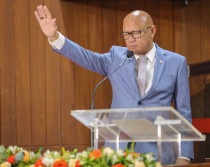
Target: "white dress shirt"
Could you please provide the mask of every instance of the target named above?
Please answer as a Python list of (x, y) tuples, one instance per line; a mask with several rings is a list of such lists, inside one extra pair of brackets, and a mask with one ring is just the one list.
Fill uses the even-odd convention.
[(48, 40), (50, 44), (54, 49), (59, 50), (64, 46), (65, 42), (65, 38), (61, 33), (57, 31), (59, 35), (58, 39), (57, 39), (54, 41), (53, 42), (48, 39)]

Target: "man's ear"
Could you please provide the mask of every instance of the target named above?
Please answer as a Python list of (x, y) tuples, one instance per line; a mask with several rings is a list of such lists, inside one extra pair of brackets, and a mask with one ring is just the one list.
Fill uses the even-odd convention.
[(152, 25), (151, 30), (151, 34), (152, 38), (154, 38), (156, 31), (156, 26), (154, 25)]

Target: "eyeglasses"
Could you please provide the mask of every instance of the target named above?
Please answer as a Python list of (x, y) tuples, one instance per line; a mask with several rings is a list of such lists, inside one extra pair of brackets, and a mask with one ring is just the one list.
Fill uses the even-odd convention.
[(136, 39), (141, 37), (145, 34), (143, 32), (151, 28), (153, 26), (150, 26), (146, 28), (138, 31), (127, 32), (123, 32), (119, 33), (122, 39), (126, 40), (129, 39), (130, 34), (134, 39)]

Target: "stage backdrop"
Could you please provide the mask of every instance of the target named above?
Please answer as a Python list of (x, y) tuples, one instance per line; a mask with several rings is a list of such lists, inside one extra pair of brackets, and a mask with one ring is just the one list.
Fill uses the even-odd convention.
[[(184, 0), (72, 0), (0, 0), (0, 107), (1, 117), (0, 121), (1, 127), (0, 134), (1, 132), (0, 143), (6, 145), (17, 145), (34, 150), (39, 147), (48, 148), (52, 150), (58, 150), (64, 145), (67, 149), (78, 148), (82, 150), (90, 145), (90, 131), (70, 116), (70, 110), (81, 109), (90, 109), (91, 95), (95, 86), (103, 77), (97, 74), (88, 71), (74, 64), (67, 59), (53, 52), (50, 47), (47, 40), (42, 33), (36, 20), (34, 14), (37, 5), (44, 4), (48, 6), (53, 16), (57, 18), (57, 23), (60, 31), (69, 38), (86, 48), (98, 52), (107, 52), (112, 45), (120, 45), (124, 46), (124, 41), (120, 38), (118, 33), (122, 31), (122, 21), (125, 15), (136, 9), (144, 10), (151, 14), (157, 27), (157, 32), (154, 40), (163, 48), (177, 52), (185, 56), (189, 64), (210, 60), (209, 32), (210, 26), (209, 18), (210, 14), (209, 10), (210, 0), (190, 0), (188, 5), (184, 7)], [(112, 96), (110, 83), (107, 81), (96, 91), (96, 108), (109, 108)], [(203, 91), (205, 86), (203, 76), (199, 76), (190, 79), (191, 96), (193, 97)], [(210, 157), (208, 150), (210, 143), (203, 147), (204, 156)], [(192, 111), (195, 112), (202, 112), (202, 107)]]

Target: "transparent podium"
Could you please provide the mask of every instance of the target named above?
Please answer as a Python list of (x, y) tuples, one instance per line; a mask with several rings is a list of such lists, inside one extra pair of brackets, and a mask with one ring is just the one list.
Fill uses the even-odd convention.
[(203, 135), (190, 123), (172, 107), (157, 107), (153, 108), (141, 108), (119, 109), (113, 109), (91, 110), (77, 110), (71, 111), (71, 115), (87, 127), (91, 129), (92, 133), (92, 145), (97, 149), (100, 143), (111, 143), (115, 150), (119, 149), (120, 143), (137, 142), (155, 142), (157, 146), (157, 152), (158, 160), (162, 163), (162, 155), (163, 147), (162, 147), (164, 143), (173, 143), (174, 156), (179, 157), (181, 156), (181, 141), (205, 141), (205, 135)]

